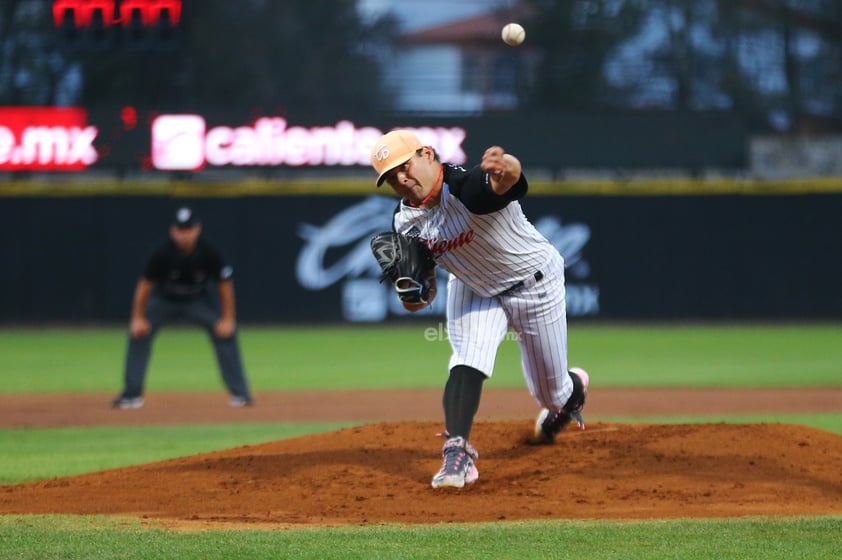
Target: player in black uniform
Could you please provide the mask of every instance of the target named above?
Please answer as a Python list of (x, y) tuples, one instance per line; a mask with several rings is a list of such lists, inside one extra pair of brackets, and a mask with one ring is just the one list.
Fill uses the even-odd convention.
[[(165, 324), (181, 321), (201, 324), (208, 332), (212, 341), (223, 380), (230, 394), (229, 404), (235, 408), (253, 404), (242, 364), (236, 332), (233, 268), (225, 263), (220, 252), (201, 237), (202, 224), (189, 207), (178, 210), (169, 230), (169, 240), (155, 251), (148, 261), (135, 289), (130, 320), (130, 334), (124, 372), (124, 390), (112, 403), (115, 408), (130, 409), (142, 407), (144, 383), (153, 340), (159, 328)], [(218, 303), (208, 288), (210, 284), (216, 284), (218, 291)]]

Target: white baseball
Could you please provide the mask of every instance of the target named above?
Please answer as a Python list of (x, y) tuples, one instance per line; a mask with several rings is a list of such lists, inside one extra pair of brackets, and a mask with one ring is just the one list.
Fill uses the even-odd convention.
[(510, 46), (515, 46), (519, 45), (524, 41), (526, 33), (524, 28), (519, 23), (509, 23), (502, 28), (501, 36), (503, 41)]

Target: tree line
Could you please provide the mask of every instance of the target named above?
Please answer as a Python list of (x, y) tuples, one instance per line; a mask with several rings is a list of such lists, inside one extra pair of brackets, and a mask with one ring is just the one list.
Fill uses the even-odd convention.
[[(180, 28), (160, 37), (151, 31), (139, 41), (126, 36), (97, 43), (88, 37), (69, 37), (53, 24), (50, 0), (4, 0), (0, 6), (0, 105), (130, 105), (167, 108), (240, 107), (277, 114), (332, 115), (343, 111), (378, 112), (390, 110), (389, 84), (384, 83), (377, 61), (400, 47), (401, 30), (397, 19), (389, 15), (368, 22), (358, 14), (355, 0), (205, 0), (185, 3)], [(842, 132), (842, 1), (830, 0), (528, 0), (529, 46), (541, 53), (538, 70), (520, 96), (518, 110), (573, 112), (640, 111), (731, 111), (744, 117), (751, 131)], [(404, 75), (411, 80), (412, 67)]]

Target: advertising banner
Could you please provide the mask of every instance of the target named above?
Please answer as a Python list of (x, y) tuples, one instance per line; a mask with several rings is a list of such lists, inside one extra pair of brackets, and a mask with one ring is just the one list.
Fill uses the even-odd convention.
[[(379, 322), (392, 318), (410, 315), (400, 304), (391, 285), (379, 281), (381, 271), (371, 254), (369, 244), (371, 237), (380, 232), (389, 230), (395, 201), (392, 197), (371, 196), (351, 203), (326, 216), (317, 223), (298, 221), (295, 233), (301, 244), (295, 259), (295, 278), (299, 289), (315, 292), (326, 292), (325, 298), (333, 298), (333, 305), (341, 320), (353, 322)], [(544, 213), (534, 224), (564, 256), (567, 273), (568, 315), (573, 316), (596, 316), (599, 311), (599, 285), (590, 278), (590, 265), (584, 254), (591, 234), (589, 225), (579, 222), (567, 223), (559, 213)], [(439, 292), (431, 307), (419, 313), (444, 318), (448, 275), (439, 267), (438, 274)]]
[(98, 154), (94, 146), (99, 130), (88, 123), (87, 111), (75, 108), (0, 107), (0, 171), (82, 171), (96, 163), (98, 159)]
[[(509, 152), (520, 155), (527, 166), (559, 171), (568, 168), (744, 168), (747, 163), (747, 138), (740, 122), (728, 114), (639, 114), (604, 116), (510, 114), (469, 117), (368, 116), (350, 114), (334, 118), (218, 111), (169, 111), (127, 106), (94, 108), (0, 107), (0, 171), (37, 172), (48, 171), (81, 172), (89, 169), (116, 173), (145, 172), (152, 178), (178, 173), (200, 179), (204, 170), (245, 172), (264, 178), (278, 172), (296, 173), (306, 169), (330, 170), (340, 173), (367, 168), (373, 144), (381, 134), (398, 127), (413, 129), (424, 144), (434, 146), (443, 160), (459, 165), (478, 160), (489, 143), (504, 145)], [(529, 131), (521, 135), (500, 134), (508, 129)]]
[[(166, 114), (156, 116), (151, 124), (152, 167), (157, 170), (197, 171), (206, 167), (273, 167), (277, 166), (302, 167), (369, 166), (371, 149), (384, 131), (371, 126), (360, 127), (349, 121), (341, 121), (332, 126), (291, 126), (283, 117), (260, 117), (252, 123), (231, 126), (221, 125), (210, 127), (202, 114)], [(462, 128), (422, 127), (414, 130), (424, 144), (436, 146), (443, 160), (460, 165), (467, 160), (461, 144), (467, 134)]]
[[(145, 196), (8, 197), (0, 202), (0, 257), (8, 273), (0, 276), (0, 322), (77, 321), (127, 321), (133, 289), (148, 254), (164, 239), (174, 209), (187, 203), (202, 217), (205, 235), (219, 246), (233, 266), (240, 321), (263, 323), (372, 323), (413, 320), (440, 322), (444, 316), (447, 276), (439, 269), (439, 294), (432, 308), (411, 315), (400, 306), (390, 285), (379, 282), (380, 270), (368, 247), (373, 234), (388, 230), (396, 199), (376, 193), (369, 196), (251, 196), (230, 198)], [(842, 194), (809, 195), (595, 196), (527, 196), (521, 203), (528, 218), (565, 258), (568, 317), (572, 320), (687, 320), (842, 319), (842, 294), (838, 280), (842, 275), (842, 221), (838, 220)]]

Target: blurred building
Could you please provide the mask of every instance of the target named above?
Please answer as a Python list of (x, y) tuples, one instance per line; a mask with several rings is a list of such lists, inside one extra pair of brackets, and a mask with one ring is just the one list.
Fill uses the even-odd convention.
[[(406, 32), (403, 36), (403, 47), (400, 54), (401, 65), (384, 65), (384, 71), (388, 83), (397, 84), (398, 93), (397, 109), (401, 111), (446, 114), (472, 114), (519, 108), (521, 93), (532, 83), (540, 57), (540, 51), (531, 47), (528, 41), (515, 49), (501, 41), (501, 29), (509, 22), (522, 20), (530, 12), (521, 5), (511, 9), (498, 9), (434, 26)], [(400, 75), (407, 67), (414, 68), (413, 80), (401, 80)], [(424, 88), (417, 87), (417, 83), (424, 83)]]

